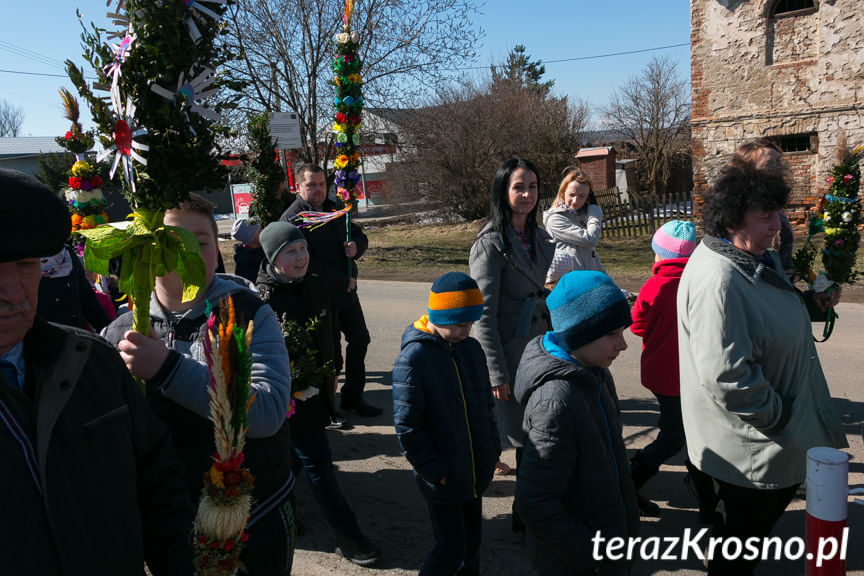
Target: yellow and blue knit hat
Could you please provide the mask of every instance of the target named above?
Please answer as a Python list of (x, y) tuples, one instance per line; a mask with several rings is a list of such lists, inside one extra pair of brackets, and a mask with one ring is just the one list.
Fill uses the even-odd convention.
[(469, 276), (460, 272), (448, 272), (435, 280), (430, 291), (428, 301), (428, 318), (431, 323), (442, 326), (476, 321), (480, 319), (483, 309), (482, 295), (476, 282)]

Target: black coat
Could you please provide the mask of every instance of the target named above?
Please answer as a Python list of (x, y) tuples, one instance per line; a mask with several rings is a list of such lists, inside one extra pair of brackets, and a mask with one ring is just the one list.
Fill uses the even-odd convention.
[(550, 354), (543, 346), (543, 336), (538, 336), (526, 345), (516, 376), (515, 397), (525, 406), (524, 427), (527, 437), (517, 479), (516, 496), (518, 511), (526, 527), (528, 552), (535, 570), (542, 576), (565, 574), (593, 574), (616, 575), (628, 573), (627, 562), (598, 561), (593, 560), (591, 539), (599, 530), (605, 538), (635, 536), (639, 528), (638, 507), (623, 440), (617, 397), (611, 374), (607, 369), (588, 369)]
[[(348, 259), (345, 254), (346, 230), (344, 216), (313, 229), (301, 228), (307, 240), (310, 256), (310, 272), (322, 277), (334, 294), (347, 294), (349, 280), (348, 269)], [(363, 255), (368, 247), (368, 239), (359, 226), (351, 222), (351, 240), (357, 244), (357, 254), (351, 262), (351, 276), (356, 278), (358, 273), (355, 261)], [(311, 205), (298, 196), (278, 220), (296, 223), (298, 213), (312, 210)], [(326, 213), (340, 208), (327, 198), (322, 207), (322, 211)]]
[[(4, 464), (0, 480), (0, 564), (3, 574), (85, 576), (96, 574), (143, 576), (145, 560), (154, 576), (192, 574), (192, 552), (190, 541), (193, 515), (182, 467), (173, 450), (168, 429), (150, 412), (140, 391), (113, 348), (89, 333), (46, 323), (38, 318), (23, 342), (26, 367), (25, 392), (14, 389), (0, 379), (0, 458)], [(28, 454), (34, 468), (28, 467)]]
[(98, 332), (108, 325), (110, 321), (85, 275), (85, 271), (78, 257), (77, 257), (68, 246), (64, 248), (71, 253), (72, 269), (69, 275), (55, 278), (47, 277), (42, 278), (39, 285), (37, 312), (44, 320), (77, 328), (88, 329)]
[[(310, 319), (319, 318), (320, 326), (315, 332), (315, 340), (317, 344), (319, 367), (328, 362), (334, 370), (337, 363), (333, 333), (334, 313), (325, 283), (318, 275), (309, 274), (299, 282), (286, 283), (276, 278), (269, 264), (265, 264), (259, 273), (257, 284), (262, 300), (269, 304), (281, 321), (284, 317), (305, 326)], [(289, 420), (292, 434), (298, 434), (312, 427), (323, 427), (329, 423), (328, 402), (332, 401), (329, 396), (330, 390), (328, 384), (320, 393), (305, 401), (295, 401), (295, 412)]]
[[(465, 503), (482, 494), (490, 483), (501, 449), (493, 411), (493, 401), (485, 357), (479, 343), (471, 337), (454, 344), (416, 328), (416, 324), (407, 328), (403, 334), (401, 351), (395, 363), (392, 378), (392, 390), (395, 428), (400, 445), (413, 468), (416, 480), (422, 494), (431, 501), (443, 504)], [(439, 484), (446, 476), (446, 485)]]

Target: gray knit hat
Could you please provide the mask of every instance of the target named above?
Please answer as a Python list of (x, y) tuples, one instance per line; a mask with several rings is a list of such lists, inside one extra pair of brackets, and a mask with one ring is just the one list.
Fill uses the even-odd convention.
[(280, 252), (289, 245), (301, 241), (306, 243), (306, 239), (300, 229), (288, 222), (276, 221), (266, 226), (260, 235), (260, 243), (263, 249), (268, 262), (272, 265)]

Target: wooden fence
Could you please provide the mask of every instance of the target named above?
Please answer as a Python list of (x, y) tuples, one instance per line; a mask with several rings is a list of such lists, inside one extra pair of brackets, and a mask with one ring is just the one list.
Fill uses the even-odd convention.
[[(603, 208), (603, 235), (609, 237), (627, 237), (651, 234), (665, 222), (674, 219), (692, 219), (692, 197), (691, 193), (654, 195), (634, 195), (627, 199), (623, 199), (617, 187), (594, 191), (598, 204)], [(551, 206), (555, 196), (546, 196), (539, 199), (541, 212)]]

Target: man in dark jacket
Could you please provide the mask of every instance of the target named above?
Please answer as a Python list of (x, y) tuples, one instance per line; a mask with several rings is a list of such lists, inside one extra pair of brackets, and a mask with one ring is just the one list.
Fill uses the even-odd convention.
[[(376, 416), (381, 414), (381, 409), (366, 403), (362, 396), (365, 385), (365, 356), (370, 341), (370, 337), (357, 293), (357, 268), (353, 260), (362, 257), (368, 246), (368, 240), (360, 227), (351, 223), (351, 241), (347, 241), (344, 219), (340, 218), (310, 230), (303, 228), (308, 242), (311, 261), (310, 271), (324, 279), (335, 295), (334, 302), (339, 330), (344, 333), (347, 343), (345, 358), (345, 379), (341, 392), (341, 409), (352, 410), (363, 416)], [(297, 170), (298, 186), (298, 197), (281, 216), (280, 220), (298, 224), (298, 213), (311, 211), (320, 212), (331, 212), (339, 207), (327, 198), (325, 174), (321, 168), (314, 164), (304, 164)], [(337, 332), (335, 341), (341, 341)]]
[(192, 574), (192, 551), (189, 540), (193, 518), (182, 467), (174, 454), (168, 429), (151, 414), (138, 388), (114, 350), (93, 335), (78, 329), (49, 324), (35, 316), (41, 271), (39, 258), (59, 252), (70, 231), (69, 214), (63, 202), (47, 188), (20, 172), (0, 169), (0, 191), (6, 204), (16, 209), (0, 211), (0, 458), (4, 464), (0, 482), (0, 507), (4, 516), (0, 528), (0, 561), (3, 573), (47, 576), (105, 574), (140, 576), (145, 562), (154, 575)]

